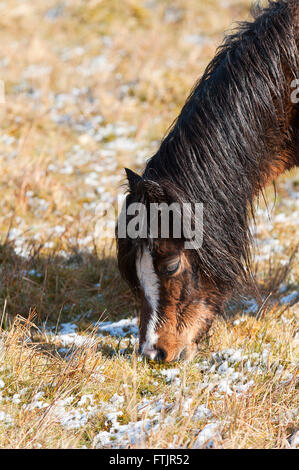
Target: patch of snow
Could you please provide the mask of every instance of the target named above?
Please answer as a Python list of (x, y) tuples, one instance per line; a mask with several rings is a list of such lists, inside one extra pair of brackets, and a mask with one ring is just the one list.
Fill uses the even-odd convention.
[(299, 448), (299, 430), (297, 430), (290, 438), (290, 442), (291, 448)]
[(180, 374), (180, 369), (176, 368), (171, 368), (173, 369), (166, 369), (160, 370), (161, 375), (165, 377), (167, 383), (173, 382), (176, 377)]
[(195, 421), (200, 420), (204, 420), (212, 417), (212, 413), (210, 410), (210, 409), (203, 405), (199, 405), (196, 409), (195, 411), (192, 419)]
[(193, 444), (193, 448), (195, 449), (199, 449), (209, 447), (214, 447), (214, 443), (215, 439), (217, 441), (221, 439), (220, 429), (221, 427), (219, 422), (214, 422), (206, 425), (200, 432), (197, 436), (195, 443)]
[(111, 336), (122, 337), (129, 335), (138, 336), (138, 321), (136, 317), (132, 319), (124, 319), (114, 322), (109, 321), (101, 323), (98, 327), (98, 333), (100, 336), (104, 333), (110, 334)]
[(72, 409), (67, 411), (64, 409), (59, 409), (61, 410), (56, 410), (55, 414), (59, 421), (62, 426), (67, 429), (78, 429), (86, 425), (90, 417), (94, 416), (97, 410), (91, 411), (85, 411), (78, 409)]
[(51, 341), (54, 342), (60, 342), (63, 348), (64, 347), (69, 347), (73, 346), (77, 347), (81, 347), (85, 346), (90, 347), (94, 345), (95, 344), (95, 340), (89, 337), (77, 334), (78, 333), (67, 333), (69, 334), (51, 335), (50, 334)]
[(228, 378), (221, 380), (218, 385), (218, 390), (220, 393), (224, 393), (228, 395), (232, 395), (233, 392), (230, 387), (230, 382), (229, 378)]
[(116, 392), (110, 399), (109, 401), (115, 405), (122, 405), (124, 402), (124, 396), (118, 395)]
[(140, 420), (142, 421), (133, 422), (123, 425), (116, 425), (111, 429), (109, 433), (104, 431), (97, 434), (94, 439), (94, 444), (96, 448), (106, 447), (119, 448), (125, 448), (129, 445), (140, 445), (144, 443), (145, 439), (149, 434), (153, 427), (152, 419)]
[(0, 422), (2, 422), (6, 425), (11, 425), (13, 421), (10, 415), (2, 411), (0, 411)]
[(64, 334), (70, 334), (75, 333), (75, 332), (77, 329), (78, 328), (76, 324), (69, 322), (65, 323), (63, 323), (59, 326), (61, 327), (60, 334), (66, 335)]
[(91, 394), (86, 394), (81, 397), (78, 403), (78, 405), (79, 407), (87, 404), (93, 404), (94, 400), (93, 395)]
[(299, 292), (297, 291), (295, 291), (281, 298), (279, 303), (282, 304), (288, 304), (293, 303), (291, 302), (298, 300), (299, 302)]

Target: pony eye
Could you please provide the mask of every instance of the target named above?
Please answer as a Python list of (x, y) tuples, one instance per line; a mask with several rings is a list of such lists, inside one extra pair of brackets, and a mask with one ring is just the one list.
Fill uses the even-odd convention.
[(168, 264), (163, 266), (161, 270), (161, 273), (165, 275), (171, 275), (173, 274), (179, 269), (181, 262), (179, 259), (178, 261), (172, 262)]

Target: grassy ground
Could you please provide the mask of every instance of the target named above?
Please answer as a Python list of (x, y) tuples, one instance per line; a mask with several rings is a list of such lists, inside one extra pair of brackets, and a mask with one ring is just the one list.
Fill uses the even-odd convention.
[(5, 84), (5, 103), (0, 105), (1, 124), (0, 143), (0, 302), (2, 311), (0, 341), (0, 447), (28, 448), (63, 447), (163, 447), (285, 448), (298, 445), (298, 388), (298, 285), (299, 271), (296, 250), (299, 214), (299, 172), (294, 172), (283, 177), (277, 183), (275, 207), (273, 188), (268, 188), (268, 212), (263, 200), (257, 215), (255, 259), (259, 292), (244, 286), (243, 297), (229, 304), (226, 319), (217, 319), (196, 360), (189, 363), (166, 366), (143, 362), (136, 354), (136, 316), (138, 307), (117, 271), (113, 241), (104, 242), (99, 235), (99, 222), (108, 205), (114, 205), (123, 179), (123, 166), (141, 169), (178, 113), (192, 86), (212, 57), (226, 30), (235, 20), (248, 18), (250, 1), (244, 0), (155, 0), (106, 0), (32, 1), (2, 0), (0, 7), (0, 78)]

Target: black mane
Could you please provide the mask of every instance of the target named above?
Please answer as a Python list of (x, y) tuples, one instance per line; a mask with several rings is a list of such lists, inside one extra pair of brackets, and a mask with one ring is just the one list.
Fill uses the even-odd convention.
[[(255, 11), (255, 21), (241, 23), (237, 32), (227, 36), (200, 80), (195, 86), (177, 119), (155, 155), (149, 160), (142, 176), (143, 180), (151, 180), (172, 187), (175, 201), (204, 202), (204, 244), (196, 253), (199, 268), (202, 273), (219, 285), (232, 286), (236, 280), (245, 276), (250, 259), (250, 240), (249, 220), (253, 212), (254, 199), (273, 173), (273, 169), (282, 165), (286, 168), (299, 163), (298, 151), (296, 163), (288, 161), (288, 152), (298, 132), (298, 111), (296, 115), (297, 121), (293, 122), (289, 116), (291, 82), (298, 77), (299, 62), (298, 49), (299, 8), (297, 0), (270, 1), (266, 9)], [(124, 256), (128, 263), (128, 246), (123, 254), (119, 253), (120, 272), (128, 279), (128, 271), (134, 266), (124, 268)]]

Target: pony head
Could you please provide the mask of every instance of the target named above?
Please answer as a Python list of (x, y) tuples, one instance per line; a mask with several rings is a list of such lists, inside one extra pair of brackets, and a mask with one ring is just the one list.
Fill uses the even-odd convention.
[[(180, 359), (190, 359), (196, 352), (199, 339), (209, 328), (215, 315), (219, 311), (220, 293), (200, 272), (197, 250), (186, 247), (186, 240), (183, 233), (179, 238), (177, 229), (183, 226), (181, 217), (176, 228), (174, 222), (183, 203), (178, 201), (178, 190), (165, 182), (159, 182), (143, 178), (130, 170), (126, 170), (129, 184), (129, 192), (124, 207), (124, 211), (118, 222), (117, 235), (119, 268), (121, 273), (141, 302), (141, 309), (139, 326), (140, 338), (140, 352), (150, 359), (169, 362)], [(125, 224), (126, 236), (120, 237), (120, 222)], [(158, 216), (154, 217), (149, 209), (153, 206), (159, 209)], [(129, 233), (130, 225), (138, 228), (138, 234)], [(166, 228), (167, 234), (163, 233), (163, 222)], [(135, 209), (139, 209), (139, 219), (136, 215)], [(166, 214), (167, 227), (163, 218)], [(152, 226), (156, 220), (156, 227)], [(133, 211), (129, 211), (133, 205)]]

